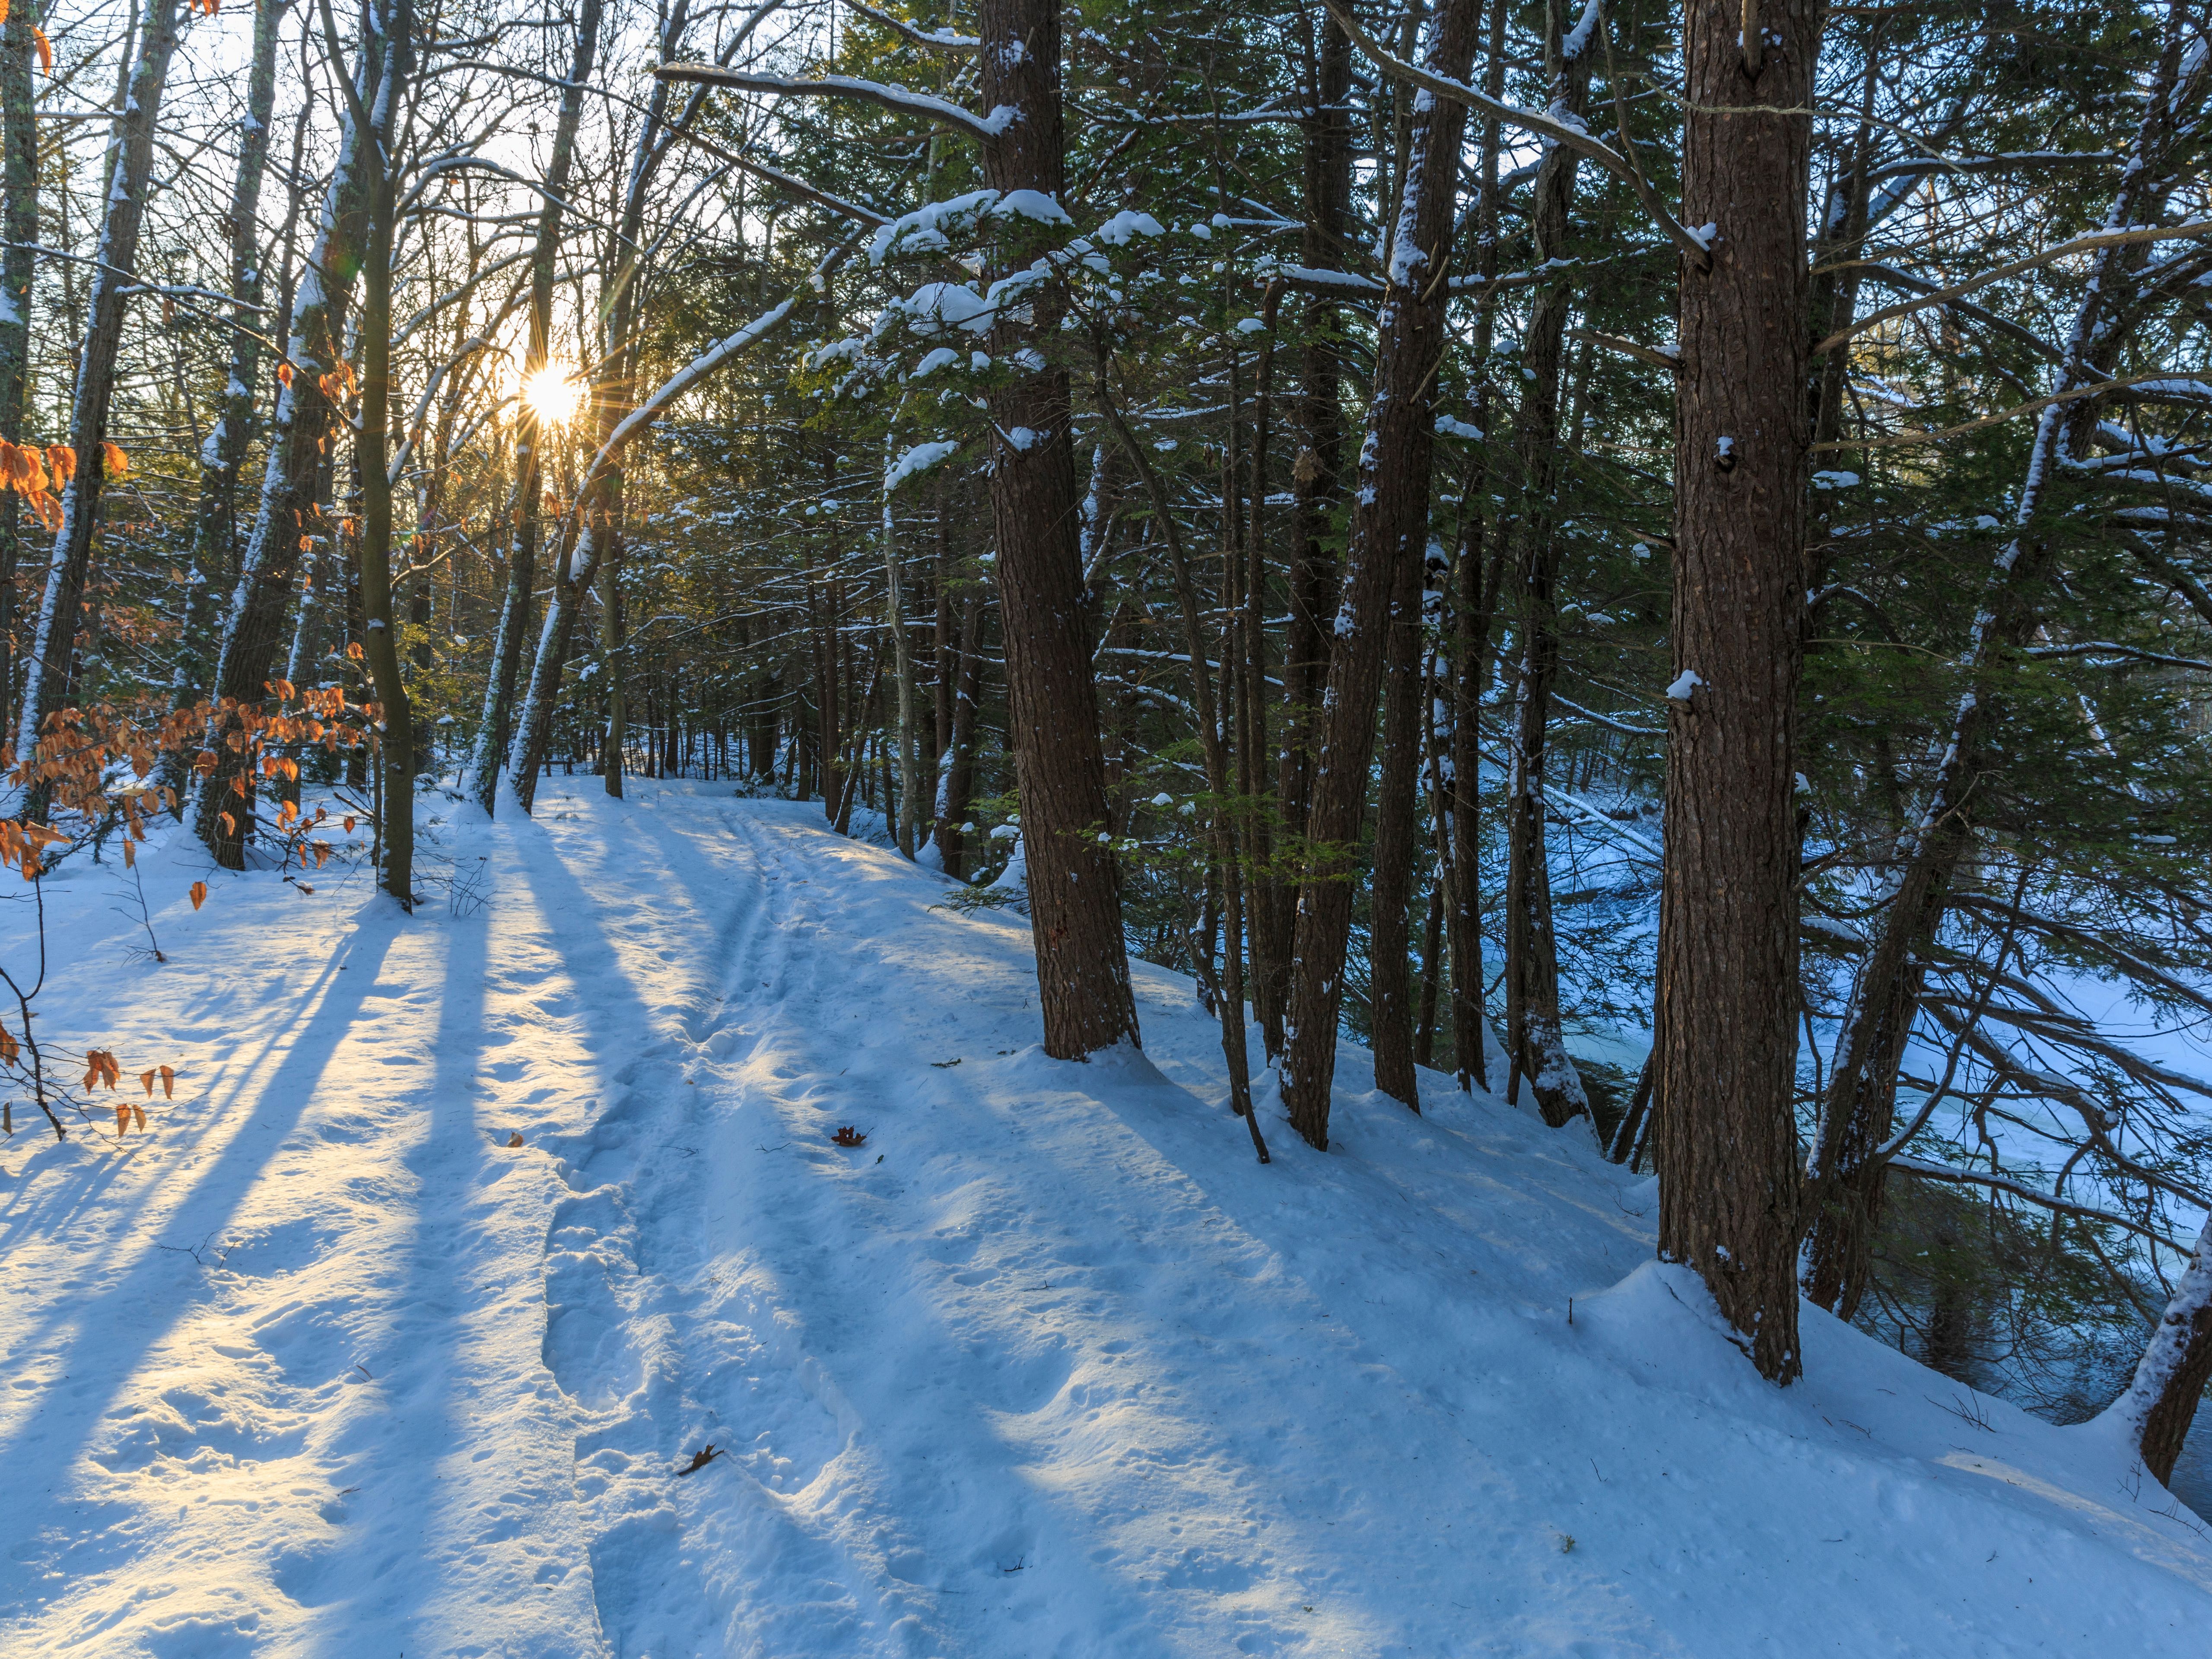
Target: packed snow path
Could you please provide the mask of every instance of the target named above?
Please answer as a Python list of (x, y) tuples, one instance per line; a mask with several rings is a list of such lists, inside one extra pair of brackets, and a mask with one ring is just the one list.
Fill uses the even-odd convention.
[(110, 866), (71, 865), (49, 899), (77, 958), (40, 1005), (52, 1042), (106, 1036), (131, 1068), (175, 1057), (185, 1085), (142, 1139), (19, 1129), (4, 1152), (0, 1653), (128, 1655), (879, 1656), (1413, 1655), (2202, 1655), (2212, 1613), (2212, 1540), (2095, 1430), (2057, 1431), (1946, 1381), (1808, 1310), (1806, 1382), (1784, 1393), (1761, 1384), (1706, 1315), (1695, 1281), (1649, 1262), (1654, 1194), (1566, 1133), (1431, 1079), (1425, 1117), (1368, 1093), (1364, 1055), (1346, 1052), (1332, 1152), (1311, 1154), (1266, 1106), (1277, 1163), (1261, 1169), (1223, 1103), (1218, 1039), (1180, 975), (1136, 966), (1146, 1051), (1064, 1065), (1041, 1055), (1026, 926), (937, 908), (945, 881), (823, 828), (817, 806), (739, 800), (707, 785), (635, 783), (625, 804), (550, 779), (535, 822), (434, 825), (437, 848), (487, 898), (402, 921), (353, 877), (299, 896), (268, 873), (223, 878), (198, 915), (178, 896), (203, 868), (184, 844), (143, 860), (167, 965), (126, 963)]

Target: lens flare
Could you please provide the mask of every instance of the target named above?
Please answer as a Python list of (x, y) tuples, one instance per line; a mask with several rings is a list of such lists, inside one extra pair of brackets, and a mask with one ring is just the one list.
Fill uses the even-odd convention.
[(543, 425), (561, 426), (574, 416), (582, 404), (586, 388), (560, 366), (549, 365), (528, 377), (522, 390), (525, 404)]

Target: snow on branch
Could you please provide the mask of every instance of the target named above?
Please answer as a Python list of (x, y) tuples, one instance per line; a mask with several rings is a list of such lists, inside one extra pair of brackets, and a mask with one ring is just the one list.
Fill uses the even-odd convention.
[(819, 290), (828, 277), (857, 251), (858, 240), (848, 240), (822, 259), (802, 287), (786, 296), (781, 302), (700, 355), (659, 386), (615, 428), (594, 455), (574, 495), (579, 507), (588, 499), (628, 442), (652, 424), (670, 404), (781, 325), (805, 292)]
[(926, 30), (859, 0), (847, 0), (852, 9), (881, 26), (893, 31), (912, 44), (930, 49), (950, 52), (972, 52), (981, 49), (980, 38), (956, 34), (948, 30)]
[(799, 78), (727, 68), (708, 64), (677, 64), (660, 66), (653, 71), (658, 79), (732, 88), (795, 97), (826, 97), (870, 103), (893, 112), (934, 121), (983, 142), (995, 137), (1018, 118), (1018, 112), (1010, 106), (1001, 106), (982, 118), (946, 100), (889, 84), (840, 76)]
[(1621, 154), (1582, 129), (1544, 113), (1494, 99), (1471, 86), (1409, 64), (1389, 52), (1369, 35), (1341, 0), (1323, 0), (1331, 16), (1366, 57), (1387, 74), (1527, 131), (1546, 137), (1601, 167), (1629, 186), (1647, 214), (1699, 269), (1711, 269), (1711, 258), (1708, 243), (1686, 228), (1668, 211), (1638, 167)]

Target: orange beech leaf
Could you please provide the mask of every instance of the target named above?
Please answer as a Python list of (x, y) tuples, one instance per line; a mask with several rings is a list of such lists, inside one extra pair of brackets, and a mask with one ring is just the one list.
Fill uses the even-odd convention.
[(190, 895), (195, 912), (202, 906), (208, 894), (207, 884), (203, 881), (194, 883), (190, 890)]
[(236, 834), (236, 823), (233, 815), (226, 811), (217, 814), (218, 820), (223, 827), (226, 835)]
[(231, 789), (233, 793), (244, 799), (247, 794), (246, 775), (242, 772), (234, 775), (231, 781)]
[(119, 478), (126, 475), (129, 469), (129, 461), (126, 453), (118, 445), (111, 441), (102, 441), (100, 447), (104, 472), (108, 476)]
[(173, 1067), (166, 1064), (157, 1068), (162, 1082), (165, 1098), (173, 1099), (173, 1086), (176, 1073)]
[(119, 1104), (116, 1107), (117, 1131), (118, 1138), (122, 1137), (130, 1127), (131, 1120), (131, 1108), (126, 1104)]
[(147, 1119), (142, 1105), (134, 1103), (130, 1109), (137, 1127), (142, 1132), (145, 1131), (147, 1125)]
[(297, 761), (286, 757), (281, 763), (284, 773), (289, 780), (295, 781), (299, 779), (300, 770)]
[(295, 377), (295, 370), (289, 362), (279, 362), (276, 373), (280, 385), (289, 388), (293, 383)]
[(124, 857), (126, 869), (135, 868), (135, 843), (127, 838), (124, 843)]
[(9, 14), (9, 0), (0, 0), (0, 25), (4, 25)]
[(344, 832), (349, 835), (353, 832), (356, 821), (354, 816), (349, 815), (343, 821)]
[[(194, 762), (195, 769), (204, 772), (212, 772), (217, 765), (217, 757), (212, 750), (203, 750)], [(173, 805), (173, 795), (172, 795), (171, 805)]]
[(56, 486), (65, 485), (73, 478), (76, 465), (76, 456), (74, 449), (65, 445), (57, 444), (46, 447), (45, 459)]
[(141, 1073), (140, 1078), (145, 1094), (150, 1098), (153, 1093), (155, 1082), (157, 1073), (150, 1069)]
[(20, 1053), (20, 1045), (11, 1034), (0, 1027), (0, 1060), (9, 1064), (15, 1063)]
[(345, 654), (350, 659), (360, 662), (364, 657), (364, 649), (359, 641), (352, 641), (346, 646)]
[(317, 841), (311, 845), (316, 867), (319, 870), (330, 855), (331, 850), (326, 842)]
[(52, 72), (53, 56), (51, 43), (43, 32), (34, 25), (30, 31), (40, 55), (44, 70), (50, 77)]

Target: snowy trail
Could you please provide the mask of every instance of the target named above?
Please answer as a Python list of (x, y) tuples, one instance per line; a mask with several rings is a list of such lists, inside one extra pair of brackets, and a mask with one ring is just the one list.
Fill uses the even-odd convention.
[[(182, 1046), (188, 1085), (144, 1139), (9, 1142), (0, 1196), (3, 1593), (0, 1653), (895, 1656), (1745, 1654), (2198, 1654), (2212, 1603), (2212, 1549), (2197, 1522), (2088, 1431), (2055, 1431), (1808, 1313), (1808, 1383), (1783, 1394), (1759, 1384), (1700, 1310), (1695, 1284), (1649, 1263), (1652, 1191), (1528, 1116), (1431, 1085), (1425, 1117), (1368, 1093), (1364, 1055), (1346, 1053), (1333, 1152), (1313, 1156), (1265, 1109), (1279, 1162), (1261, 1169), (1224, 1105), (1217, 1038), (1181, 976), (1134, 965), (1146, 1050), (1064, 1066), (1040, 1054), (1026, 927), (934, 909), (944, 883), (823, 828), (818, 808), (644, 781), (618, 804), (552, 779), (534, 823), (436, 826), (444, 856), (485, 872), (483, 910), (398, 921), (350, 883), (302, 900), (260, 875), (158, 914), (170, 966), (120, 966), (102, 872), (71, 872), (52, 903), (92, 960), (56, 988), (49, 1030), (78, 1030), (101, 990), (128, 981), (125, 1060)], [(149, 860), (149, 890), (179, 893), (198, 872), (179, 847)], [(728, 1455), (677, 1476), (708, 1442)]]

